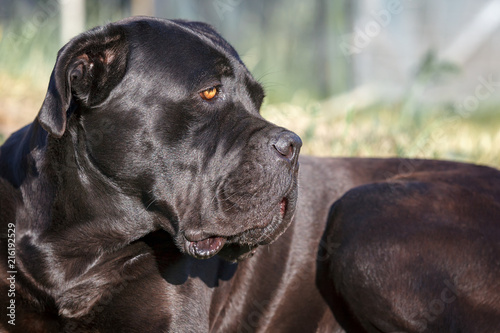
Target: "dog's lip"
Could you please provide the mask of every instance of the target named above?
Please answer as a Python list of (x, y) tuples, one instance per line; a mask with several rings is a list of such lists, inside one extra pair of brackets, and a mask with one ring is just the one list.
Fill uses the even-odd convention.
[[(231, 242), (231, 240), (237, 239), (244, 234), (257, 229), (264, 230), (269, 226), (269, 224), (264, 227), (251, 228), (234, 235), (229, 236), (215, 235), (204, 237), (200, 234), (196, 235), (184, 235), (185, 242), (184, 247), (187, 253), (196, 258), (201, 259), (207, 259), (214, 256), (221, 251), (225, 244)], [(285, 195), (278, 204), (279, 208), (280, 222), (284, 219), (288, 209), (288, 199)], [(252, 254), (255, 253), (258, 243), (253, 246)], [(272, 218), (270, 223), (274, 222)]]
[(279, 204), (280, 206), (280, 213), (282, 220), (285, 216), (287, 211), (288, 205), (288, 199), (287, 197), (283, 197)]
[(277, 235), (276, 232), (280, 225), (284, 222), (287, 217), (289, 210), (289, 200), (286, 196), (282, 198), (279, 204), (279, 215), (276, 215), (272, 218), (270, 223), (265, 227), (260, 229), (264, 232), (258, 242), (259, 245), (264, 245), (272, 243), (275, 240), (287, 229), (285, 228)]
[(214, 237), (209, 237), (202, 240), (194, 241), (190, 241), (186, 238), (185, 247), (186, 251), (192, 256), (199, 259), (207, 259), (217, 254), (223, 247), (227, 239), (224, 237), (216, 236), (212, 236)]

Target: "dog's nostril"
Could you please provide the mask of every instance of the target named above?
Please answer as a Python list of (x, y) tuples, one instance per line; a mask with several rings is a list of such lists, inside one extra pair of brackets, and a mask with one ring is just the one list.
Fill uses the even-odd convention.
[(289, 159), (292, 158), (293, 152), (293, 147), (291, 144), (287, 146), (283, 147), (280, 146), (275, 144), (274, 147), (281, 155)]
[(274, 149), (283, 157), (289, 160), (293, 159), (300, 149), (302, 142), (300, 138), (295, 133), (288, 131), (284, 131), (278, 135), (273, 144)]

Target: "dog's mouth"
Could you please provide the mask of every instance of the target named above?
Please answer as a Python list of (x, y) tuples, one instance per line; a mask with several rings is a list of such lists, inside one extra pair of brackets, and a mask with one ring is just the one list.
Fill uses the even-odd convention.
[[(271, 218), (269, 223), (264, 228), (254, 228), (246, 230), (239, 234), (231, 236), (221, 236), (217, 235), (205, 238), (201, 240), (190, 240), (185, 237), (185, 241), (184, 248), (186, 252), (193, 257), (199, 259), (207, 259), (212, 257), (222, 251), (221, 255), (226, 259), (233, 261), (248, 258), (254, 254), (258, 245), (268, 244), (277, 238), (285, 230), (277, 232), (279, 228), (286, 216), (288, 211), (289, 202), (287, 197), (283, 197), (279, 204), (279, 213)], [(261, 236), (254, 242), (248, 242), (249, 236), (253, 236), (258, 233)]]
[(224, 237), (215, 236), (211, 237), (198, 241), (192, 241), (186, 240), (185, 248), (187, 253), (196, 258), (201, 259), (206, 259), (211, 257), (217, 254), (222, 248), (228, 239)]

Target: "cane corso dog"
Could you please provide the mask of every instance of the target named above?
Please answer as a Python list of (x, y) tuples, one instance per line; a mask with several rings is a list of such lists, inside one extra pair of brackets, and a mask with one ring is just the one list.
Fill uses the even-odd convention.
[[(303, 332), (386, 331), (409, 328), (396, 322), (408, 311), (423, 309), (442, 279), (449, 280), (458, 301), (446, 305), (440, 316), (454, 328), (470, 327), (453, 324), (456, 316), (488, 320), (482, 309), (492, 309), (498, 299), (491, 288), (498, 265), (494, 243), (498, 195), (498, 174), (496, 170), (447, 162), (420, 161), (410, 170), (401, 168), (401, 159), (324, 159), (298, 156), (302, 141), (296, 134), (267, 122), (258, 114), (265, 93), (240, 60), (235, 50), (206, 23), (137, 17), (89, 30), (70, 41), (59, 53), (41, 109), (33, 123), (13, 134), (0, 149), (0, 206), (2, 255), (1, 280), (2, 331), (13, 332)], [(483, 307), (469, 314), (464, 310), (477, 305)], [(404, 263), (405, 255), (420, 261)], [(414, 285), (401, 285), (406, 281), (416, 281)], [(340, 202), (332, 204), (352, 188)]]

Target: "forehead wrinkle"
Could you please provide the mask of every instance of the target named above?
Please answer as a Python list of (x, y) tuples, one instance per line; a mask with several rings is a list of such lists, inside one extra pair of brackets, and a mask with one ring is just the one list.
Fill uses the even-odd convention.
[[(235, 49), (223, 38), (210, 27), (214, 31), (208, 31), (204, 28), (202, 32), (189, 26), (184, 25), (183, 22), (173, 20), (168, 23), (173, 24), (182, 29), (182, 30), (199, 39), (203, 42), (204, 46), (208, 46), (211, 47), (213, 51), (217, 52), (217, 54), (229, 64), (231, 64), (230, 68), (231, 72), (221, 74), (230, 76), (234, 74), (235, 69), (237, 68), (245, 74), (243, 75), (253, 78), (251, 74), (243, 63)], [(229, 60), (231, 59), (236, 59), (236, 62)], [(209, 36), (206, 35), (207, 32)]]
[[(135, 74), (146, 77), (145, 82), (154, 82), (158, 75), (162, 75), (162, 81), (171, 85), (176, 86), (178, 91), (180, 86), (190, 91), (209, 87), (202, 84), (218, 84), (223, 76), (233, 76), (234, 72), (231, 61), (225, 53), (220, 52), (212, 47), (208, 47), (200, 41), (200, 46), (195, 40), (194, 44), (190, 38), (177, 43), (169, 50), (167, 54), (151, 52), (147, 55), (148, 61), (134, 61)], [(134, 59), (141, 59), (146, 53), (139, 51), (142, 54), (133, 55)], [(178, 70), (183, 65), (183, 71)]]
[[(183, 24), (184, 22), (173, 20), (168, 23), (175, 25), (180, 28), (184, 31), (194, 36), (202, 41), (204, 45), (208, 45), (209, 46), (220, 53), (229, 53), (233, 57), (237, 59), (242, 64), (243, 64), (240, 59), (239, 56), (232, 46), (208, 25), (206, 26), (214, 31), (210, 31), (210, 37), (204, 34), (209, 32), (203, 28), (203, 31), (198, 30), (194, 29), (190, 26), (186, 26), (187, 23)], [(220, 44), (214, 43), (216, 39)]]

